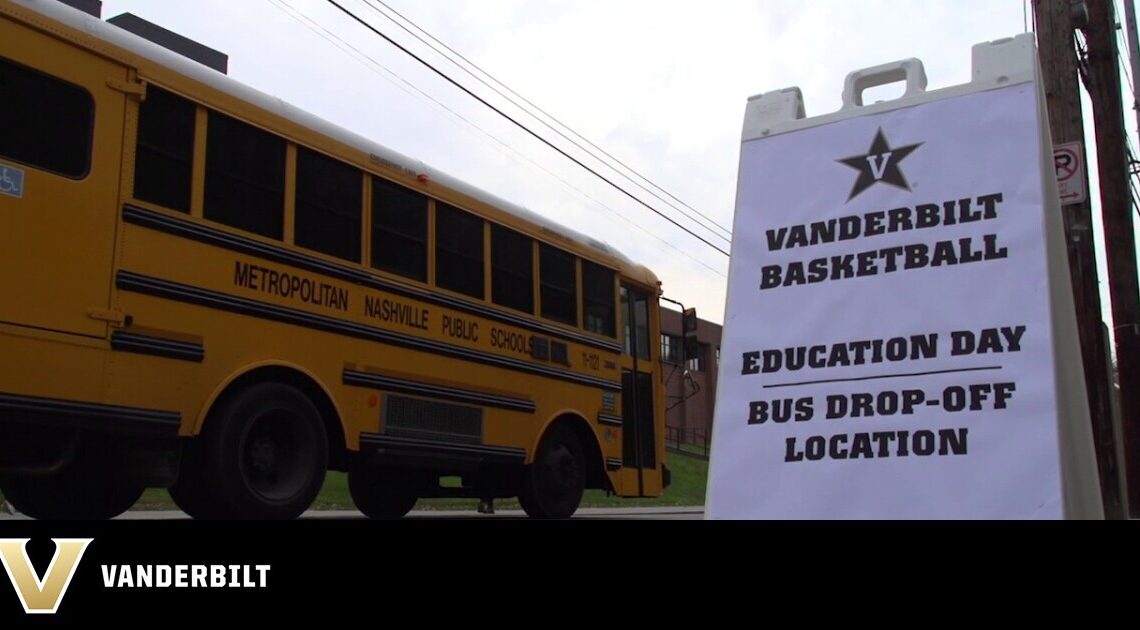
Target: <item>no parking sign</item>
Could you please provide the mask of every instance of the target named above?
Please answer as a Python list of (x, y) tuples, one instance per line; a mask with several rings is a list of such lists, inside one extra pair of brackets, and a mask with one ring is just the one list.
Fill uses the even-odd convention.
[(1062, 205), (1070, 205), (1084, 203), (1087, 199), (1086, 170), (1084, 162), (1084, 153), (1083, 142), (1074, 142), (1054, 146), (1054, 165), (1058, 187), (1059, 196)]

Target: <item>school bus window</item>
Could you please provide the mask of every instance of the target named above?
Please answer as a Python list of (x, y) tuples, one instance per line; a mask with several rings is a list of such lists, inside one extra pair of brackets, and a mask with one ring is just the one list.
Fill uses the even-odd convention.
[(574, 256), (544, 244), (540, 248), (541, 317), (572, 325), (577, 325), (577, 293)]
[(183, 212), (189, 212), (190, 206), (196, 106), (190, 101), (152, 85), (147, 87), (147, 94), (140, 106), (135, 163), (134, 198)]
[(427, 254), (428, 198), (411, 190), (377, 177), (372, 177), (372, 242), (371, 267), (423, 282), (427, 282)]
[(436, 211), (436, 284), (440, 287), (481, 299), (485, 296), (484, 282), (483, 221), (476, 216), (439, 202)]
[(533, 241), (529, 238), (506, 228), (494, 224), (492, 228), (492, 301), (496, 304), (531, 314), (534, 312), (533, 267)]
[(582, 264), (584, 311), (584, 320), (585, 328), (589, 331), (613, 337), (615, 336), (614, 273), (610, 270), (584, 260)]
[(84, 178), (90, 167), (94, 109), (94, 100), (85, 89), (2, 58), (0, 58), (0, 156), (73, 179)]
[(281, 138), (214, 111), (209, 111), (208, 120), (204, 217), (207, 219), (275, 239), (281, 239), (283, 234), (284, 190), (286, 144)]
[(639, 291), (629, 289), (623, 286), (621, 290), (621, 310), (623, 315), (624, 339), (624, 350), (627, 355), (635, 354), (639, 359), (650, 360), (650, 328), (648, 298), (646, 294)]
[(295, 243), (299, 246), (350, 261), (360, 262), (362, 209), (362, 173), (349, 165), (303, 147), (299, 147), (297, 157), (295, 207)]

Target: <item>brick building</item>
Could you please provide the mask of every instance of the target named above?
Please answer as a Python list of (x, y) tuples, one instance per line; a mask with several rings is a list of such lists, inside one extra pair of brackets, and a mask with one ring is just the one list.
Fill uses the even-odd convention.
[(661, 307), (661, 355), (666, 368), (664, 372), (667, 412), (666, 416), (667, 440), (671, 446), (680, 442), (706, 446), (711, 438), (722, 329), (720, 325), (698, 319), (697, 337), (698, 341), (697, 357), (689, 357), (682, 365), (681, 360), (683, 346), (682, 317), (680, 312)]

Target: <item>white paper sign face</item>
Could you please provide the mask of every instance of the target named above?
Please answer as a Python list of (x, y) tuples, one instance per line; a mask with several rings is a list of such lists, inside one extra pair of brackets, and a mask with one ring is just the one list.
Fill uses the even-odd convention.
[(710, 471), (708, 518), (736, 519), (864, 519), (1059, 518), (1063, 516), (1043, 211), (1041, 158), (1035, 86), (1025, 84), (828, 124), (744, 144)]

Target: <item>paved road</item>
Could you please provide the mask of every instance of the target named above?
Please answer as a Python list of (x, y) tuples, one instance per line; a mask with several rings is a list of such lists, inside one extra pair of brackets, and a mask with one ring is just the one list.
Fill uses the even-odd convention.
[[(573, 516), (576, 520), (703, 520), (703, 507), (629, 507), (627, 508), (582, 508)], [(448, 511), (420, 510), (411, 512), (406, 519), (525, 519), (525, 514), (520, 510), (500, 510), (493, 514), (480, 514), (474, 510), (466, 511)], [(180, 511), (139, 511), (128, 511), (119, 519), (142, 520), (175, 520), (189, 518)], [(365, 518), (358, 511), (307, 511), (302, 518), (323, 519), (360, 519)], [(21, 514), (12, 515), (3, 510), (0, 514), (0, 522), (7, 520), (30, 520)]]

